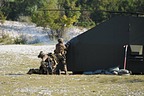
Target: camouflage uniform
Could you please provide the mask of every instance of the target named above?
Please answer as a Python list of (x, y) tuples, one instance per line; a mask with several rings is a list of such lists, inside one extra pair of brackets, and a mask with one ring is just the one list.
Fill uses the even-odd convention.
[(40, 70), (42, 70), (42, 73), (48, 73), (49, 70), (50, 74), (52, 74), (55, 68), (57, 63), (54, 59), (55, 58), (51, 58), (53, 57), (49, 55), (51, 54), (45, 54), (41, 51), (39, 55), (38, 54), (38, 58), (41, 58), (42, 59), (41, 63)]
[[(58, 70), (61, 69), (62, 66), (64, 68), (62, 69), (66, 72), (64, 73), (67, 74), (67, 70), (66, 59), (66, 55), (65, 57), (66, 51), (65, 52), (66, 48), (66, 47), (63, 43), (63, 39), (61, 38), (59, 39), (58, 40), (58, 44), (56, 44), (56, 50), (55, 48), (54, 52), (59, 60), (58, 69)], [(61, 63), (63, 64), (60, 64)]]

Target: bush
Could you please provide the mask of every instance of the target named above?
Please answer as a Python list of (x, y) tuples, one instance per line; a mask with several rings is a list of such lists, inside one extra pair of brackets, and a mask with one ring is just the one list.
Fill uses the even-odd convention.
[(4, 15), (0, 10), (0, 22), (2, 25), (5, 21), (6, 19), (6, 15), (5, 17)]
[(27, 16), (19, 16), (19, 17), (18, 21), (23, 22), (25, 22), (30, 23), (31, 21), (31, 17)]
[(0, 43), (9, 44), (13, 44), (13, 38), (11, 37), (7, 34), (2, 33), (1, 35), (0, 42)]
[(96, 24), (94, 22), (90, 22), (84, 21), (83, 22), (79, 22), (78, 25), (79, 26), (86, 27), (87, 28), (94, 27)]
[(20, 35), (20, 36), (15, 38), (14, 40), (14, 44), (27, 44), (27, 39), (25, 35)]

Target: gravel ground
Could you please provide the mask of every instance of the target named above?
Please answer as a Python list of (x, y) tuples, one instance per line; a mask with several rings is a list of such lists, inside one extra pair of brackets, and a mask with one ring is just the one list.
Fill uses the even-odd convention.
[[(45, 44), (49, 44), (47, 43), (52, 42), (49, 38), (48, 35), (48, 33), (51, 34), (51, 32), (49, 28), (46, 28), (48, 29), (44, 31), (43, 29), (45, 28), (41, 27), (37, 27), (35, 24), (31, 23), (32, 24), (24, 22), (9, 21), (5, 21), (5, 23), (3, 24), (0, 23), (0, 39), (1, 37), (1, 36), (5, 34), (11, 36), (9, 37), (14, 37), (14, 38), (22, 36), (27, 39), (27, 43), (29, 44), (37, 42)], [(89, 29), (76, 27), (72, 26), (74, 27), (66, 28), (65, 30), (66, 32), (64, 40), (68, 41), (69, 40), (74, 37), (88, 30)]]
[[(55, 47), (54, 45), (43, 45), (39, 46), (33, 45), (0, 45), (0, 73), (5, 74), (25, 74), (29, 69), (34, 68), (38, 68), (41, 60), (38, 58), (37, 57), (40, 51), (44, 51), (42, 52), (47, 53), (52, 52), (52, 54)], [(24, 67), (21, 67), (22, 66)]]
[(52, 52), (54, 52), (53, 51), (55, 47), (54, 45), (45, 45), (41, 46), (29, 45), (0, 45), (0, 92), (0, 96), (144, 96), (144, 76), (142, 75), (116, 76), (118, 75), (27, 75), (26, 72), (31, 68), (38, 68), (40, 63), (40, 59), (37, 58), (37, 54), (38, 55), (40, 51), (44, 51), (45, 53)]
[(41, 46), (27, 45), (0, 45), (0, 53), (4, 54), (7, 53), (18, 54), (33, 55), (38, 55), (40, 51), (42, 51), (46, 53), (53, 52), (53, 51), (55, 47), (54, 45), (45, 45)]

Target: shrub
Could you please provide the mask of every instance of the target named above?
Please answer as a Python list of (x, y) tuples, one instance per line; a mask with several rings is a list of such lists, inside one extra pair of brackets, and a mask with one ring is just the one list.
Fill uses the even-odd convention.
[(7, 34), (2, 33), (1, 35), (0, 42), (0, 43), (9, 44), (13, 44), (13, 38), (11, 37)]
[(14, 40), (14, 44), (26, 44), (27, 43), (27, 39), (25, 35), (20, 35), (20, 36), (15, 38)]
[(4, 15), (0, 10), (0, 23), (2, 23), (2, 25), (5, 21), (6, 20), (6, 16), (4, 16)]
[(19, 16), (19, 17), (18, 21), (23, 22), (31, 23), (29, 22), (31, 22), (31, 18), (28, 16)]

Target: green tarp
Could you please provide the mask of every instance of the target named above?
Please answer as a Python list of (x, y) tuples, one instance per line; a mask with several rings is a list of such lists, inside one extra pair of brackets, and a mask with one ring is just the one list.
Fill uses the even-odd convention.
[[(104, 69), (112, 67), (118, 66), (121, 68), (123, 68), (124, 56), (124, 45), (132, 45), (130, 44), (137, 45), (144, 45), (144, 18), (140, 17), (118, 16), (120, 17), (114, 17), (107, 21), (102, 23), (97, 26), (78, 36), (74, 38), (70, 41), (70, 45), (68, 50), (67, 57), (68, 69), (73, 71), (74, 72), (93, 71), (99, 69)], [(137, 68), (141, 68), (141, 66), (144, 70), (144, 65), (141, 61)], [(130, 70), (133, 70), (133, 67), (132, 68), (128, 66), (134, 66), (136, 65), (133, 65), (127, 64), (127, 68), (130, 68)], [(142, 71), (139, 69), (134, 69), (135, 72), (135, 70), (139, 70)]]

